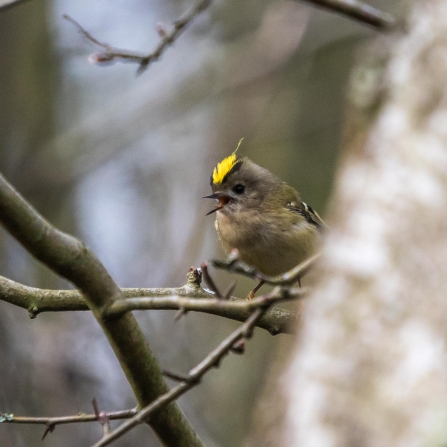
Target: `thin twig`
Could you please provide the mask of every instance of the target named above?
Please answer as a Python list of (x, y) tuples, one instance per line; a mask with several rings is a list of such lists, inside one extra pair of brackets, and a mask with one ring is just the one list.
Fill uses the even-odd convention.
[(246, 276), (253, 279), (262, 280), (266, 283), (272, 285), (281, 285), (283, 286), (292, 285), (308, 273), (310, 269), (314, 267), (321, 255), (319, 253), (309, 258), (284, 274), (276, 276), (269, 276), (265, 275), (257, 269), (241, 261), (232, 253), (226, 261), (216, 260), (209, 261), (214, 267)]
[[(76, 21), (66, 13), (62, 17), (69, 21), (90, 41), (103, 51), (90, 55), (89, 60), (94, 63), (101, 64), (106, 64), (118, 61), (131, 62), (139, 64), (137, 71), (137, 75), (141, 74), (154, 61), (158, 60), (167, 48), (174, 43), (184, 29), (204, 10), (210, 5), (211, 0), (197, 0), (195, 4), (180, 18), (172, 23), (171, 30), (167, 30), (165, 26), (159, 25), (156, 28), (160, 37), (160, 41), (156, 47), (152, 52), (148, 53), (137, 52), (129, 50), (117, 48), (99, 40), (86, 30)], [(374, 27), (381, 30), (391, 29), (395, 24), (395, 20), (393, 16), (358, 0), (302, 0), (308, 3), (343, 15)], [(13, 4), (20, 0), (12, 0)]]
[(230, 300), (234, 291), (236, 287), (236, 281), (234, 281), (228, 288), (223, 297), (224, 300)]
[[(189, 373), (179, 384), (168, 392), (162, 395), (153, 402), (143, 409), (136, 415), (122, 424), (91, 447), (104, 447), (120, 437), (137, 425), (144, 422), (150, 415), (163, 406), (173, 401), (191, 389), (199, 384), (203, 376), (211, 369), (218, 366), (223, 357), (226, 356), (236, 342), (243, 338), (250, 336), (252, 330), (267, 308), (261, 308), (254, 311), (247, 321), (230, 335), (201, 362), (194, 368)], [(182, 380), (181, 376), (176, 375), (177, 379)]]
[(176, 373), (171, 371), (165, 370), (163, 370), (163, 375), (168, 378), (175, 381), (180, 382), (188, 382), (189, 380), (189, 376)]
[(108, 63), (120, 60), (130, 62), (135, 62), (139, 64), (139, 68), (137, 70), (137, 74), (141, 74), (147, 68), (150, 63), (159, 59), (168, 46), (172, 45), (182, 32), (193, 20), (197, 16), (210, 5), (211, 0), (198, 0), (182, 17), (172, 23), (172, 29), (168, 30), (159, 27), (158, 30), (161, 39), (159, 43), (153, 51), (147, 54), (120, 49), (98, 40), (82, 27), (81, 25), (68, 15), (64, 14), (63, 17), (75, 25), (84, 36), (98, 47), (102, 48), (103, 52), (94, 54), (89, 57), (91, 61), (97, 63)]
[(203, 262), (201, 266), (202, 274), (203, 274), (203, 278), (208, 286), (215, 294), (218, 299), (224, 299), (224, 297), (216, 285), (214, 281), (210, 275), (208, 271), (208, 267), (207, 263)]
[(388, 30), (394, 27), (396, 22), (394, 18), (391, 14), (383, 12), (361, 1), (355, 0), (303, 0), (303, 1), (348, 17), (360, 22), (371, 26), (380, 30)]
[[(98, 414), (89, 414), (81, 413), (76, 415), (55, 417), (39, 417), (17, 416), (13, 414), (4, 413), (0, 413), (0, 423), (29, 424), (34, 424), (45, 425), (47, 426), (42, 439), (45, 437), (48, 432), (52, 432), (57, 425), (90, 422), (98, 422)], [(137, 408), (124, 410), (113, 412), (101, 412), (101, 417), (106, 417), (110, 420), (114, 420), (127, 419), (137, 414)]]
[(100, 411), (95, 397), (92, 401), (92, 403), (97, 420), (102, 427), (103, 431), (103, 436), (104, 436), (108, 435), (111, 431), (110, 423), (110, 419), (105, 411)]

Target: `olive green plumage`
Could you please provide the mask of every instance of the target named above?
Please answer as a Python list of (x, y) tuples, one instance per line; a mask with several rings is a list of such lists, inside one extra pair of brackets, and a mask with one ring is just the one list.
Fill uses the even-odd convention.
[(317, 213), (304, 203), (295, 189), (282, 181), (268, 170), (259, 166), (247, 158), (236, 159), (234, 153), (217, 165), (211, 177), (212, 194), (206, 197), (217, 199), (220, 204), (208, 214), (216, 212), (215, 226), (225, 252), (237, 249), (243, 261), (254, 266), (267, 275), (277, 275), (285, 272), (306, 259), (317, 251), (325, 225)]

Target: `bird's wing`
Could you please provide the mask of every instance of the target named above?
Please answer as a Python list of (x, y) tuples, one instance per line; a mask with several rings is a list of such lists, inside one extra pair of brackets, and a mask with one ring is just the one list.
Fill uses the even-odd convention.
[(315, 211), (303, 201), (298, 200), (287, 203), (287, 208), (291, 211), (300, 215), (305, 218), (307, 222), (316, 226), (321, 230), (326, 230), (327, 226), (321, 218), (316, 211)]

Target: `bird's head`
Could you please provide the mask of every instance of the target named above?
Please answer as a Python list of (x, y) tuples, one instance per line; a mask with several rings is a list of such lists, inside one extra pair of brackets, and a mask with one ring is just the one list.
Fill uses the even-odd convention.
[(211, 214), (217, 211), (227, 215), (249, 209), (260, 208), (262, 203), (282, 187), (282, 183), (276, 176), (266, 169), (259, 166), (246, 157), (238, 158), (235, 151), (229, 156), (222, 160), (213, 170), (210, 181), (213, 193), (203, 198), (217, 199), (218, 203), (216, 207), (207, 214)]

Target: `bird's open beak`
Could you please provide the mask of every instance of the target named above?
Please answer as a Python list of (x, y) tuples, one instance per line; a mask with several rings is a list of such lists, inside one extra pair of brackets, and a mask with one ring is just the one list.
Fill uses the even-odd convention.
[(209, 198), (218, 200), (219, 202), (215, 209), (212, 210), (205, 215), (207, 215), (211, 214), (221, 209), (228, 203), (229, 203), (232, 198), (231, 196), (221, 193), (216, 193), (206, 196), (202, 197), (205, 198)]

